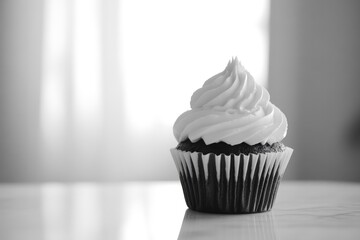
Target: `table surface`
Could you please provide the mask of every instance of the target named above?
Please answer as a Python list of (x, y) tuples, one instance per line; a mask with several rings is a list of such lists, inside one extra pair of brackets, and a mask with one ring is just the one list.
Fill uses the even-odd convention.
[(33, 239), (60, 240), (127, 239), (262, 239), (360, 239), (360, 184), (356, 183), (322, 182), (282, 182), (272, 211), (264, 213), (240, 215), (228, 215), (200, 213), (187, 209), (179, 182), (158, 182), (142, 183), (112, 183), (84, 183), (62, 184), (53, 183), (39, 184), (0, 184), (0, 240), (24, 239), (29, 240)]

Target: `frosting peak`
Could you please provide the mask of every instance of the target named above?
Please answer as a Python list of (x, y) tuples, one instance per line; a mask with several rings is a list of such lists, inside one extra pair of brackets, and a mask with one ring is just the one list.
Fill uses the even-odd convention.
[(266, 142), (270, 144), (281, 141), (285, 137), (287, 130), (287, 121), (285, 115), (275, 106), (270, 101), (270, 96), (267, 90), (256, 83), (254, 79), (251, 75), (241, 64), (237, 58), (231, 60), (223, 71), (207, 80), (200, 89), (196, 90), (192, 96), (190, 105), (192, 109), (179, 116), (174, 125), (174, 135), (179, 142), (183, 141), (187, 138), (194, 142), (202, 138), (206, 144), (216, 143), (222, 141), (231, 145), (235, 145), (244, 142), (250, 145), (260, 143), (265, 144)]
[(207, 80), (204, 84), (202, 88), (198, 89), (193, 95), (191, 99), (191, 109), (208, 108), (225, 109), (223, 110), (231, 109), (238, 112), (254, 112), (259, 106), (259, 104), (267, 103), (270, 97), (268, 91), (255, 83), (254, 79), (251, 75), (240, 63), (237, 58), (230, 61), (224, 71)]

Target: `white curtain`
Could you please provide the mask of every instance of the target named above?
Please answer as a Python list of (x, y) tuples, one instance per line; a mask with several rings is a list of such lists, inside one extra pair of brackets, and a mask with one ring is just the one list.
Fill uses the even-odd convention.
[[(37, 76), (31, 75), (31, 70), (21, 73), (13, 79), (19, 84), (34, 85), (36, 90), (27, 100), (34, 103), (30, 106), (31, 115), (27, 115), (35, 123), (24, 126), (11, 124), (16, 115), (7, 116), (8, 123), (1, 124), (5, 128), (10, 127), (10, 135), (19, 132), (18, 140), (32, 146), (28, 152), (17, 156), (16, 165), (12, 159), (16, 148), (5, 149), (3, 165), (12, 171), (13, 181), (21, 177), (30, 180), (142, 180), (177, 179), (176, 171), (168, 150), (177, 144), (172, 134), (172, 125), (179, 114), (189, 109), (190, 96), (206, 79), (223, 70), (231, 57), (237, 56), (261, 84), (267, 83), (269, 0), (244, 1), (228, 0), (224, 1), (108, 0), (57, 0), (35, 1), (30, 5), (24, 0), (2, 2), (3, 12), (9, 12), (5, 34), (9, 41), (19, 37), (34, 44), (21, 46), (21, 51), (37, 46), (33, 55), (22, 64), (14, 60), (7, 69), (10, 75), (26, 65), (38, 69)], [(7, 49), (6, 55), (13, 55), (19, 50), (16, 40), (14, 46)], [(22, 139), (23, 129), (30, 129), (35, 126), (25, 140)], [(28, 109), (30, 105), (26, 103), (18, 109)], [(40, 14), (35, 22), (32, 13)], [(19, 18), (23, 25), (15, 25)], [(19, 94), (15, 97), (24, 99), (23, 95)], [(15, 146), (9, 141), (9, 146)]]

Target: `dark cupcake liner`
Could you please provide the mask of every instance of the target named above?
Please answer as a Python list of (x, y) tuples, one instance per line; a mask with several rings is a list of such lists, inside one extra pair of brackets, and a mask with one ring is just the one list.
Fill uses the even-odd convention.
[(293, 150), (290, 148), (286, 147), (285, 151), (274, 153), (241, 155), (216, 155), (211, 153), (205, 155), (198, 152), (187, 152), (174, 149), (170, 149), (176, 165), (183, 190), (186, 203), (189, 208), (197, 211), (219, 213), (252, 213), (268, 211), (272, 208), (280, 182), (285, 170)]

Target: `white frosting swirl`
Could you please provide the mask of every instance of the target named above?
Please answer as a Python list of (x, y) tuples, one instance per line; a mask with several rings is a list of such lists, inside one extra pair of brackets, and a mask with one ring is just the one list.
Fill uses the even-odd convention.
[(231, 145), (239, 144), (244, 142), (250, 145), (279, 142), (286, 136), (287, 130), (287, 120), (284, 114), (275, 106), (270, 101), (270, 97), (268, 91), (264, 88), (256, 83), (250, 74), (240, 63), (237, 58), (229, 62), (224, 71), (207, 80), (201, 88), (195, 91), (191, 99), (191, 110), (185, 112), (179, 116), (174, 125), (173, 131), (176, 139), (180, 142), (188, 138), (193, 142), (197, 142), (201, 137), (207, 145), (213, 143), (222, 141)]

